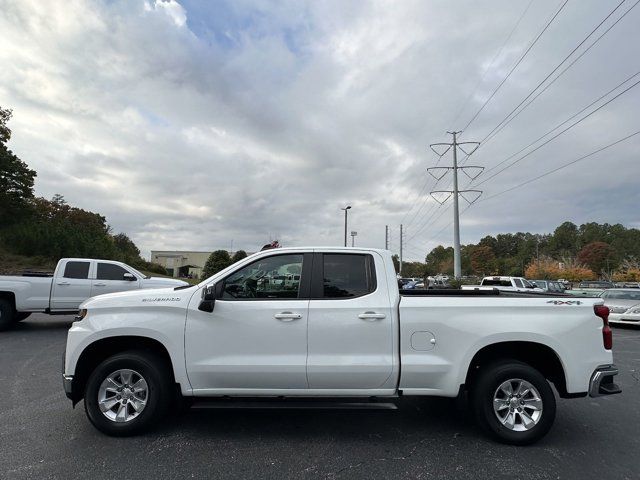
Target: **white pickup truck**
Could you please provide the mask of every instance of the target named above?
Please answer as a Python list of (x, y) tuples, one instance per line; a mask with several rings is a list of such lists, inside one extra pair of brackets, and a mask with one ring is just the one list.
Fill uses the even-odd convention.
[(484, 277), (479, 285), (464, 285), (460, 288), (464, 290), (495, 289), (503, 291), (522, 292), (543, 292), (543, 290), (539, 288), (534, 284), (522, 277), (500, 276), (493, 276), (489, 277)]
[(502, 442), (525, 445), (542, 437), (551, 428), (557, 408), (551, 384), (562, 398), (608, 395), (621, 392), (613, 380), (618, 372), (612, 358), (612, 333), (607, 321), (608, 311), (601, 299), (580, 299), (488, 291), (424, 290), (400, 295), (390, 251), (354, 248), (284, 248), (256, 253), (195, 286), (101, 295), (84, 303), (68, 334), (63, 370), (63, 386), (74, 405), (83, 398), (89, 420), (101, 431), (111, 435), (131, 435), (156, 425), (177, 396), (199, 402), (252, 397), (252, 401), (280, 398), (284, 404), (307, 397), (326, 402), (359, 398), (359, 404), (410, 395), (453, 397), (466, 394), (481, 426)]
[(89, 298), (101, 294), (132, 290), (189, 285), (183, 281), (169, 278), (149, 277), (121, 262), (106, 260), (71, 258), (64, 258), (59, 261), (52, 276), (45, 274), (30, 274), (19, 276), (0, 276), (0, 331), (10, 327), (16, 322), (24, 319), (34, 312), (42, 312), (50, 314), (60, 314), (77, 313), (80, 304)]

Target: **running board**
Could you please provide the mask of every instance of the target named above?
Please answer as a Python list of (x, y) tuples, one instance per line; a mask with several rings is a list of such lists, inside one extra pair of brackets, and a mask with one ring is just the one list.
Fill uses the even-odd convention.
[(312, 402), (304, 401), (244, 401), (240, 400), (236, 401), (218, 401), (198, 400), (190, 407), (194, 409), (305, 409), (328, 410), (398, 410), (396, 403), (360, 402), (328, 402), (316, 401)]

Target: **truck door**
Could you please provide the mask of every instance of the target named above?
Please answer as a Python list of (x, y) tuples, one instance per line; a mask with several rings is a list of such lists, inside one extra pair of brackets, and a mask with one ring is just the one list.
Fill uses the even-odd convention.
[[(243, 392), (248, 395), (264, 393), (269, 390), (306, 389), (307, 327), (309, 284), (310, 274), (306, 273), (311, 264), (312, 254), (276, 254), (261, 258), (231, 273), (221, 280), (220, 293), (213, 306), (212, 312), (198, 310), (201, 298), (198, 294), (194, 295), (189, 305), (185, 333), (185, 351), (187, 371), (191, 385), (199, 394), (234, 392)], [(288, 275), (294, 275), (290, 280), (283, 280)]]
[(91, 280), (89, 280), (89, 272), (91, 264), (90, 260), (73, 260), (67, 262), (56, 274), (52, 286), (50, 302), (50, 307), (52, 311), (71, 311), (78, 310), (80, 304), (91, 296)]
[(384, 273), (384, 264), (381, 256), (369, 254), (317, 253), (314, 258), (309, 315), (309, 321), (307, 373), (310, 389), (379, 389), (395, 387), (393, 377), (393, 320), (387, 283), (385, 274), (376, 275), (376, 271)]
[(103, 262), (97, 262), (96, 277), (91, 283), (91, 296), (94, 296), (107, 293), (111, 293), (124, 291), (138, 289), (140, 281), (136, 276), (121, 266), (116, 264)]

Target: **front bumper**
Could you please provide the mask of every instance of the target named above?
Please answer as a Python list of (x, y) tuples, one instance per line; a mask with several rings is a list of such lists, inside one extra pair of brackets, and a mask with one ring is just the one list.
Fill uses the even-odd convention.
[(590, 382), (589, 393), (590, 397), (596, 397), (621, 393), (622, 391), (620, 387), (612, 381), (618, 373), (618, 368), (614, 365), (605, 365), (597, 368), (592, 375)]
[(610, 313), (608, 320), (610, 323), (617, 324), (621, 324), (640, 325), (640, 314), (620, 313)]

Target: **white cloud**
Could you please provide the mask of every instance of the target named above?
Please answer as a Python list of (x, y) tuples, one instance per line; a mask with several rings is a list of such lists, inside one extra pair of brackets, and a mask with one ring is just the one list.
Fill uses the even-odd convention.
[[(186, 1), (45, 2), (0, 0), (0, 106), (14, 108), (12, 149), (38, 171), (36, 193), (47, 196), (62, 192), (71, 203), (106, 215), (116, 231), (127, 231), (144, 251), (163, 248), (206, 249), (231, 245), (251, 251), (277, 235), (287, 244), (339, 244), (342, 240), (341, 205), (352, 203), (351, 224), (361, 245), (382, 246), (385, 224), (392, 225), (393, 245), (397, 248), (397, 225), (404, 220), (410, 240), (407, 249), (414, 258), (449, 238), (447, 206), (438, 211), (427, 195), (426, 168), (437, 161), (427, 144), (445, 140), (451, 122), (522, 11), (526, 3), (505, 1), (492, 4), (376, 1), (372, 2), (271, 2), (256, 0), (193, 3)], [(486, 234), (515, 229), (548, 230), (567, 219), (633, 223), (638, 200), (636, 150), (628, 145), (509, 196), (472, 207), (463, 217), (463, 241), (474, 241)], [(473, 162), (491, 167), (633, 72), (632, 47), (638, 38), (632, 13), (562, 79), (473, 158)], [(611, 8), (594, 1), (568, 7), (463, 137), (481, 139)], [(623, 135), (637, 120), (638, 93), (632, 93), (485, 186), (490, 195)], [(544, 2), (534, 5), (464, 111), (459, 123), (467, 123), (557, 5)]]

